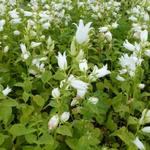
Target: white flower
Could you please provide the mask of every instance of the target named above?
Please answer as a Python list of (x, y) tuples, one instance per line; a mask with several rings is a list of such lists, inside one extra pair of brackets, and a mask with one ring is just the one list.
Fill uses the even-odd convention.
[(50, 25), (50, 24), (51, 23), (47, 22), (43, 24), (42, 23), (42, 27), (45, 29), (49, 29)]
[(142, 113), (142, 115), (139, 121), (139, 124), (143, 124), (141, 125), (148, 123), (150, 123), (150, 110), (144, 109)]
[(67, 68), (67, 62), (66, 57), (66, 53), (64, 51), (63, 55), (59, 52), (58, 51), (58, 56), (56, 56), (58, 63), (59, 68), (62, 70), (66, 70)]
[(16, 6), (16, 0), (9, 0), (10, 5), (14, 6), (15, 4)]
[(134, 22), (135, 21), (137, 21), (137, 18), (134, 16), (130, 16), (129, 19), (130, 20)]
[(108, 31), (108, 27), (100, 27), (99, 30), (99, 32), (103, 33)]
[(29, 11), (24, 11), (23, 13), (25, 14), (23, 15), (29, 17), (33, 15), (33, 13)]
[(68, 79), (70, 85), (77, 90), (77, 96), (82, 97), (84, 97), (85, 93), (86, 94), (88, 87), (88, 83), (87, 83), (75, 78), (73, 75), (70, 75), (70, 77)]
[(118, 74), (116, 78), (118, 81), (123, 81), (121, 82), (125, 81), (125, 79), (119, 75)]
[(37, 47), (41, 45), (41, 42), (31, 42), (31, 48), (33, 48)]
[(15, 8), (14, 10), (10, 11), (9, 14), (10, 15), (12, 19), (19, 19), (19, 14), (16, 10)]
[(145, 127), (141, 130), (146, 133), (150, 133), (150, 126), (146, 127)]
[(43, 57), (41, 58), (35, 58), (32, 60), (32, 64), (36, 66), (41, 72), (44, 72), (45, 70), (45, 64), (40, 61), (46, 61), (47, 59), (47, 57)]
[(146, 30), (142, 31), (141, 30), (140, 37), (141, 42), (146, 42), (148, 39), (148, 31)]
[(123, 43), (123, 46), (127, 49), (131, 51), (135, 51), (135, 46), (128, 42), (128, 40), (124, 40), (126, 41)]
[(2, 92), (4, 96), (6, 96), (12, 91), (11, 87), (10, 89), (8, 85)]
[(90, 97), (88, 100), (89, 102), (95, 105), (96, 104), (98, 104), (96, 103), (100, 100), (96, 97)]
[(74, 106), (79, 103), (78, 98), (76, 97), (72, 99), (74, 100), (71, 101), (71, 106)]
[(142, 83), (137, 86), (141, 89), (143, 89), (145, 86), (145, 84), (142, 84)]
[(28, 59), (29, 55), (30, 57), (30, 52), (27, 51), (25, 44), (21, 43), (20, 46), (22, 53), (22, 55), (21, 55), (23, 59), (26, 59), (24, 60)]
[(20, 35), (20, 31), (16, 30), (12, 33), (14, 33), (14, 35), (17, 35), (15, 36)]
[(150, 19), (149, 14), (145, 12), (144, 15), (144, 19), (145, 21), (149, 21)]
[(5, 46), (4, 49), (4, 53), (7, 53), (9, 50), (9, 46)]
[(109, 31), (104, 34), (106, 38), (109, 42), (112, 41), (112, 33)]
[(76, 40), (79, 44), (83, 44), (83, 43), (88, 41), (89, 39), (89, 35), (88, 35), (90, 30), (93, 28), (90, 28), (92, 22), (87, 23), (84, 27), (84, 25), (83, 20), (80, 20), (79, 23), (78, 27), (76, 24), (75, 24), (77, 28), (76, 35), (75, 34)]
[(133, 142), (137, 147), (137, 148), (141, 150), (145, 150), (144, 144), (140, 141), (138, 137), (136, 137), (136, 138)]
[(129, 54), (124, 54), (123, 57), (122, 55), (120, 59), (119, 57), (120, 64), (123, 68), (124, 69), (122, 70), (127, 69), (127, 73), (128, 72), (130, 76), (134, 76), (135, 75), (135, 71), (137, 67), (138, 66), (142, 64), (140, 63), (144, 60), (142, 59), (137, 57), (137, 55), (133, 54), (130, 56), (127, 55)]
[(150, 50), (147, 50), (144, 52), (146, 56), (150, 57)]
[(89, 75), (89, 79), (92, 81), (96, 81), (97, 79), (105, 76), (111, 73), (108, 69), (107, 71), (107, 65), (103, 66), (101, 69), (97, 69), (99, 68), (95, 65), (93, 70), (91, 74)]
[(55, 115), (49, 120), (48, 125), (48, 129), (51, 130), (57, 127), (59, 123), (59, 116), (57, 114)]
[(87, 61), (88, 60), (85, 59), (81, 60), (81, 62), (79, 64), (80, 71), (86, 72), (88, 70), (88, 66)]
[(65, 122), (69, 120), (70, 114), (69, 112), (63, 112), (61, 116), (60, 117), (61, 122)]
[(112, 28), (115, 29), (118, 27), (118, 23), (116, 22), (115, 21), (112, 25)]
[(58, 98), (60, 97), (60, 92), (59, 88), (55, 88), (52, 90), (52, 94), (53, 98), (57, 99)]
[(5, 20), (3, 19), (1, 20), (0, 21), (0, 31), (3, 31), (3, 27), (5, 24)]

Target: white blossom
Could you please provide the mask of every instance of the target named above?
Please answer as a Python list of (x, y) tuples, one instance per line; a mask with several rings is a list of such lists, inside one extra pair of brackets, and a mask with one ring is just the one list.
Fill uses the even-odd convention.
[(89, 102), (95, 105), (96, 104), (98, 104), (96, 103), (100, 100), (96, 97), (90, 97), (88, 100)]
[(0, 21), (0, 31), (4, 31), (3, 30), (5, 24), (5, 20), (3, 19), (1, 20)]
[(146, 56), (150, 57), (150, 50), (147, 50), (144, 52)]
[(31, 42), (31, 48), (34, 48), (39, 46), (43, 43), (39, 42)]
[(146, 133), (150, 133), (150, 126), (149, 126), (142, 128), (142, 131)]
[(60, 97), (60, 92), (59, 88), (55, 88), (52, 90), (52, 94), (53, 98), (57, 99), (58, 98)]
[(6, 96), (12, 91), (11, 87), (10, 89), (8, 85), (2, 92), (4, 96)]
[(118, 74), (116, 78), (118, 81), (123, 81), (121, 82), (125, 81), (125, 79), (119, 75)]
[(112, 28), (115, 29), (119, 26), (117, 22), (115, 22), (112, 24)]
[(24, 11), (24, 16), (29, 17), (33, 15), (33, 13), (29, 11)]
[(69, 84), (74, 88), (77, 90), (77, 96), (82, 97), (84, 97), (85, 93), (86, 94), (88, 87), (89, 84), (80, 80), (76, 78), (72, 75), (70, 75), (68, 79)]
[(89, 35), (88, 35), (90, 30), (93, 28), (90, 28), (92, 22), (90, 22), (85, 25), (84, 26), (83, 20), (80, 20), (79, 23), (78, 27), (76, 24), (75, 24), (77, 28), (76, 35), (75, 34), (76, 40), (79, 44), (83, 44), (83, 43), (88, 41), (89, 39)]
[(27, 51), (25, 44), (21, 43), (20, 46), (22, 53), (22, 55), (21, 55), (24, 60), (25, 58), (25, 60), (29, 58), (30, 54), (31, 53)]
[(66, 56), (66, 52), (63, 53), (63, 55), (59, 52), (58, 51), (58, 56), (56, 56), (58, 63), (59, 68), (62, 70), (66, 70), (67, 68), (67, 63)]
[(61, 116), (60, 117), (61, 122), (65, 122), (69, 120), (70, 114), (69, 112), (63, 112)]
[(136, 137), (136, 138), (133, 142), (137, 147), (137, 148), (141, 150), (145, 150), (144, 144), (140, 141), (138, 137)]
[(99, 32), (103, 33), (108, 31), (108, 27), (100, 27), (99, 30)]
[(90, 73), (89, 78), (91, 81), (95, 81), (99, 78), (103, 77), (111, 73), (107, 68), (107, 65), (103, 66), (101, 69), (97, 69), (99, 68), (95, 65), (93, 70), (91, 74)]
[(146, 85), (141, 83), (137, 86), (141, 89), (143, 89), (145, 86)]
[(150, 110), (144, 109), (142, 113), (142, 115), (140, 119), (139, 120), (139, 124), (144, 125), (142, 124), (150, 123)]
[(123, 43), (123, 46), (127, 49), (131, 51), (135, 51), (135, 46), (128, 42), (128, 40), (124, 40), (126, 41)]
[(112, 41), (112, 33), (109, 31), (104, 34), (106, 38), (109, 42)]
[(71, 106), (74, 106), (78, 104), (79, 102), (77, 97), (73, 98), (73, 100), (71, 102)]
[(4, 49), (4, 53), (7, 53), (9, 50), (9, 46), (5, 46)]
[(14, 33), (14, 35), (17, 35), (15, 36), (20, 35), (20, 31), (16, 30), (12, 33)]
[(133, 54), (130, 56), (127, 55), (129, 54), (124, 54), (123, 57), (122, 55), (120, 59), (119, 57), (120, 65), (124, 68), (122, 69), (127, 69), (128, 72), (130, 76), (134, 76), (135, 74), (135, 73), (137, 66), (141, 65), (141, 61), (142, 63), (143, 59), (137, 57), (137, 55)]
[(84, 59), (80, 61), (79, 65), (80, 71), (86, 72), (88, 70), (88, 66), (87, 61), (88, 60)]
[(148, 39), (148, 31), (146, 30), (142, 31), (141, 30), (140, 37), (141, 42), (146, 42)]
[(51, 118), (50, 119), (48, 123), (48, 129), (51, 130), (57, 127), (59, 123), (59, 116), (57, 114), (55, 115)]

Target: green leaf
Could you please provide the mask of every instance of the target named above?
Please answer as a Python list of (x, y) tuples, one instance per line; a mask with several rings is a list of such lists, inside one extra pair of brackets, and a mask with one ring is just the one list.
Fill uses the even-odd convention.
[(53, 77), (55, 80), (59, 80), (60, 81), (64, 79), (65, 78), (65, 74), (61, 71), (57, 71)]
[(14, 137), (20, 136), (35, 132), (37, 130), (30, 128), (29, 129), (27, 128), (22, 124), (16, 124), (12, 126), (9, 131)]
[(33, 134), (28, 134), (24, 136), (26, 137), (25, 138), (28, 143), (31, 144), (37, 143), (37, 136)]
[(50, 136), (47, 132), (45, 135), (44, 133), (41, 137), (40, 136), (38, 140), (38, 144), (46, 144), (53, 145), (54, 144), (54, 140), (51, 134)]
[(7, 99), (3, 101), (2, 100), (1, 105), (9, 107), (13, 107), (18, 106), (18, 104), (16, 100), (11, 99)]
[(0, 145), (2, 145), (5, 140), (5, 134), (4, 136), (1, 132), (0, 135)]
[(32, 89), (32, 82), (28, 79), (27, 78), (24, 82), (23, 87), (25, 92), (27, 92), (27, 93), (31, 91)]
[(51, 78), (52, 75), (50, 71), (45, 71), (42, 75), (41, 80), (42, 78), (43, 83), (44, 83), (48, 82)]
[(9, 120), (12, 114), (12, 108), (8, 106), (0, 106), (1, 107), (0, 112), (0, 120), (3, 120), (4, 124), (8, 124), (7, 123)]
[(59, 134), (69, 136), (71, 137), (72, 135), (72, 131), (71, 126), (65, 125), (60, 126), (59, 128), (57, 128), (56, 132)]
[(132, 116), (129, 116), (128, 121), (128, 125), (137, 125), (139, 120), (136, 118)]
[(131, 132), (130, 133), (126, 127), (123, 127), (113, 133), (112, 135), (114, 136), (118, 136), (121, 140), (129, 146), (131, 144), (132, 144), (133, 139), (134, 141), (134, 136)]
[(31, 95), (26, 92), (23, 92), (23, 95), (22, 96), (24, 101), (27, 102), (30, 96)]
[(38, 106), (43, 107), (44, 106), (45, 100), (39, 95), (35, 95), (34, 97), (33, 95), (33, 100)]

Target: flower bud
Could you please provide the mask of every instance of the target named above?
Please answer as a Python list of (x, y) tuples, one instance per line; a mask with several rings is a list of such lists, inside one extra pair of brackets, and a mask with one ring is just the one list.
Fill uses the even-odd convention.
[(136, 138), (133, 142), (137, 147), (137, 148), (141, 150), (145, 150), (144, 144), (140, 141), (138, 137), (136, 137)]
[(141, 30), (140, 37), (141, 42), (146, 42), (148, 39), (148, 31), (146, 30), (142, 31)]
[(80, 71), (86, 72), (88, 70), (88, 66), (87, 61), (86, 59), (83, 59), (79, 64)]
[(52, 90), (52, 94), (53, 98), (57, 99), (58, 98), (60, 97), (60, 92), (59, 88), (55, 88)]
[(69, 120), (70, 114), (69, 112), (63, 112), (60, 118), (61, 122), (65, 122)]
[(142, 83), (137, 86), (141, 89), (143, 89), (145, 86), (145, 84), (142, 84)]
[(51, 130), (57, 127), (59, 122), (59, 118), (57, 114), (55, 115), (49, 120), (48, 125), (48, 129)]
[(2, 92), (4, 96), (6, 96), (12, 91), (11, 88), (10, 89), (8, 85)]
[(150, 133), (150, 126), (146, 127), (145, 127), (141, 130), (145, 133)]
[(96, 104), (98, 104), (96, 103), (100, 100), (96, 97), (90, 97), (88, 100), (89, 102), (95, 105)]

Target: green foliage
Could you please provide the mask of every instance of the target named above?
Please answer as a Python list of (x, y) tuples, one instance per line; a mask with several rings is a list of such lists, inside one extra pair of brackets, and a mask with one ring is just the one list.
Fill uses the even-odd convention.
[[(76, 0), (17, 0), (15, 4), (11, 4), (16, 0), (7, 0), (5, 1), (0, 1), (0, 150), (137, 150), (138, 148), (134, 141), (138, 137), (144, 146), (146, 150), (150, 150), (150, 133), (144, 133), (142, 129), (150, 126), (150, 117), (148, 113), (150, 110), (150, 61), (144, 52), (150, 49), (149, 36), (147, 41), (142, 43), (140, 38), (136, 38), (139, 34), (134, 33), (134, 29), (144, 31), (145, 30), (150, 31), (149, 20), (144, 19), (141, 15), (150, 15), (150, 5), (149, 1), (123, 0), (96, 0), (92, 2), (85, 0), (80, 1)], [(130, 75), (128, 67), (124, 68), (127, 72), (121, 74), (121, 66), (120, 59), (124, 53), (129, 55), (139, 55), (134, 60), (135, 62), (138, 57), (142, 59), (140, 65), (134, 66), (131, 61), (129, 65), (136, 68), (133, 76)], [(84, 24), (92, 22), (86, 41), (81, 44), (77, 41), (76, 32), (79, 27), (78, 21), (83, 18)], [(139, 53), (128, 50), (122, 45), (127, 38), (131, 44), (140, 45)], [(94, 71), (94, 66), (97, 66), (99, 72), (100, 76), (95, 80), (91, 81), (90, 76)], [(60, 60), (59, 53), (66, 54), (67, 67), (63, 70), (60, 66), (64, 64), (64, 59)], [(103, 76), (104, 71), (100, 71), (107, 63), (109, 73)], [(87, 70), (81, 69), (83, 60), (87, 60)], [(109, 31), (99, 32), (100, 27), (107, 27)], [(119, 74), (126, 81), (120, 81), (116, 78)], [(112, 27), (112, 23), (117, 23), (119, 27)], [(138, 14), (130, 10), (134, 8), (134, 11), (143, 11)], [(138, 18), (136, 21), (131, 20), (134, 15)], [(91, 97), (95, 97), (97, 101), (90, 101)], [(83, 28), (78, 34), (85, 34)], [(141, 82), (145, 84), (144, 88), (139, 86)], [(62, 116), (65, 112), (70, 113)], [(80, 36), (81, 40), (85, 37)], [(25, 47), (21, 48), (22, 43)], [(36, 43), (40, 43), (37, 47)], [(73, 75), (73, 78), (69, 78)]]

